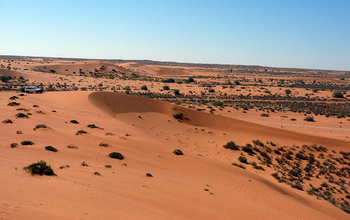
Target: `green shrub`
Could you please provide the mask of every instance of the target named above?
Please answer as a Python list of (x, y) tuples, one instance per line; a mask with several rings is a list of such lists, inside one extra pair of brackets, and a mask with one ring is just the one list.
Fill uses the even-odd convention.
[(100, 129), (100, 127), (99, 127), (94, 124), (90, 124), (88, 125), (87, 126), (87, 127), (92, 128), (96, 128)]
[(88, 167), (88, 165), (84, 160), (81, 164), (81, 166), (85, 166)]
[(46, 162), (41, 160), (41, 161), (32, 164), (28, 166), (23, 168), (25, 170), (33, 175), (37, 174), (40, 175), (55, 175), (54, 171), (51, 168), (51, 167), (46, 164)]
[(208, 90), (208, 92), (213, 93), (215, 92), (215, 89), (212, 89), (212, 88)]
[(163, 90), (170, 90), (170, 87), (168, 86), (163, 86)]
[(12, 124), (14, 122), (10, 119), (6, 119), (1, 122), (3, 123), (7, 123)]
[(244, 156), (240, 156), (238, 159), (241, 163), (245, 163), (248, 164), (247, 160)]
[(25, 140), (21, 142), (21, 145), (31, 145), (35, 144), (31, 141)]
[(152, 177), (154, 176), (150, 173), (146, 173), (146, 176), (148, 177)]
[(212, 105), (216, 107), (220, 106), (223, 107), (224, 105), (224, 103), (220, 101), (214, 101), (213, 100)]
[(250, 164), (256, 169), (260, 170), (264, 170), (264, 168), (263, 167), (256, 164), (256, 162), (251, 162)]
[(14, 116), (16, 116), (16, 118), (28, 118), (28, 115), (23, 113), (18, 113)]
[(102, 142), (98, 145), (101, 147), (109, 147), (109, 144), (107, 143)]
[(167, 83), (175, 83), (175, 80), (173, 78), (169, 78), (167, 79), (163, 79), (162, 82)]
[(223, 145), (224, 148), (234, 150), (239, 150), (239, 145), (237, 145), (232, 141), (227, 142), (225, 145)]
[(47, 128), (49, 127), (44, 124), (38, 124), (38, 126), (37, 124), (33, 130), (35, 130), (41, 128)]
[(70, 123), (77, 124), (78, 124), (80, 123), (76, 120), (70, 120)]
[(342, 92), (340, 91), (335, 91), (332, 93), (332, 97), (337, 98), (344, 98), (344, 96)]
[(313, 116), (308, 116), (303, 119), (305, 120), (303, 121), (314, 122), (314, 120)]
[(55, 152), (59, 151), (57, 149), (51, 146), (46, 146), (45, 149), (49, 151)]
[(148, 90), (148, 87), (146, 85), (142, 85), (144, 86), (141, 86), (141, 90)]
[(177, 149), (172, 152), (176, 155), (183, 155), (183, 152), (179, 149)]
[(13, 96), (8, 99), (13, 100), (18, 99), (18, 97), (17, 96)]
[(290, 89), (286, 89), (285, 92), (286, 95), (290, 95), (291, 94), (291, 90)]
[(112, 165), (105, 165), (106, 168), (112, 168)]
[(172, 116), (176, 119), (181, 120), (183, 119), (183, 113), (179, 112), (181, 113), (177, 113)]
[(16, 102), (15, 102), (11, 102), (6, 105), (11, 106), (17, 106), (21, 104)]
[(173, 90), (175, 96), (176, 94), (176, 96), (179, 95), (180, 95), (180, 90), (176, 89)]
[(109, 157), (112, 158), (122, 160), (124, 159), (124, 157), (121, 153), (117, 152), (113, 152), (109, 154)]
[(18, 147), (18, 143), (11, 143), (10, 147), (13, 148), (14, 148)]
[(246, 169), (246, 167), (241, 164), (236, 163), (232, 163), (232, 165), (236, 166), (243, 169)]
[(75, 133), (77, 134), (75, 135), (86, 134), (88, 133), (84, 130), (79, 130)]
[(101, 175), (99, 172), (94, 172), (94, 175), (102, 176)]

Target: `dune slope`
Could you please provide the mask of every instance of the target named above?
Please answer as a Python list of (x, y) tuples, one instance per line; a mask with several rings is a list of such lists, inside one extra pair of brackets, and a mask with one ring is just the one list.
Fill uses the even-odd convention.
[[(12, 119), (12, 124), (1, 123), (0, 128), (3, 132), (0, 149), (0, 172), (2, 176), (0, 182), (0, 217), (6, 219), (179, 219), (346, 219), (348, 215), (324, 200), (320, 200), (253, 172), (241, 169), (219, 160), (214, 160), (207, 156), (199, 156), (184, 148), (182, 156), (173, 155), (172, 151), (178, 146), (177, 140), (170, 138), (167, 142), (149, 135), (153, 129), (178, 131), (199, 126), (211, 126), (215, 132), (224, 131), (228, 134), (244, 122), (240, 121), (230, 121), (223, 126), (216, 123), (219, 117), (185, 109), (168, 103), (115, 93), (59, 92), (20, 96), (14, 92), (2, 92), (0, 98), (1, 120)], [(39, 160), (45, 160), (53, 169), (58, 176), (32, 176), (21, 168)], [(188, 118), (185, 124), (172, 119), (172, 113), (180, 111)], [(110, 152), (121, 152), (126, 158), (121, 161), (107, 157)], [(21, 145), (11, 149), (10, 143), (20, 143), (24, 140), (30, 140), (35, 143), (29, 146)], [(7, 105), (11, 96), (18, 96), (19, 107)], [(217, 142), (221, 141), (222, 137), (206, 133), (201, 135)], [(17, 112), (30, 113), (29, 118), (15, 118)], [(257, 125), (248, 123), (239, 129), (245, 132)], [(56, 147), (59, 151), (55, 153), (43, 149), (49, 145)], [(33, 130), (37, 124), (46, 124), (49, 128)], [(144, 128), (129, 123), (137, 120), (143, 123)], [(86, 130), (88, 134), (76, 135), (76, 130)], [(210, 145), (202, 144), (201, 149), (210, 151)], [(293, 135), (284, 134), (282, 140), (289, 140)], [(99, 147), (100, 142), (108, 143), (109, 147)], [(101, 128), (87, 128), (88, 124), (94, 124)], [(185, 132), (188, 139), (192, 138), (192, 132)], [(71, 119), (78, 120), (78, 124), (71, 123)], [(147, 177), (145, 173), (151, 173), (154, 177)], [(72, 144), (77, 148), (67, 148)], [(81, 166), (83, 161), (89, 166)], [(269, 136), (271, 131), (262, 134)], [(230, 128), (232, 122), (238, 123)], [(260, 128), (253, 132), (264, 130)], [(111, 169), (104, 166), (111, 165)]]

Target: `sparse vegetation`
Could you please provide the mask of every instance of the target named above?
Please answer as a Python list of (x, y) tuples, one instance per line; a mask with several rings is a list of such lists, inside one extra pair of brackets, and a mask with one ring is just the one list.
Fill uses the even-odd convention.
[(78, 130), (76, 133), (76, 135), (86, 134), (88, 133), (84, 130)]
[(41, 160), (41, 161), (32, 164), (28, 166), (23, 168), (25, 170), (33, 175), (37, 174), (40, 175), (46, 175), (50, 176), (55, 175), (54, 171), (52, 170), (51, 166), (47, 165), (46, 162)]
[(313, 122), (315, 121), (313, 117), (314, 116), (306, 116), (304, 119), (304, 121)]
[(246, 167), (241, 164), (236, 163), (232, 163), (232, 165), (236, 166), (243, 169), (246, 169)]
[(98, 145), (101, 147), (109, 147), (109, 144), (104, 142), (102, 142)]
[(12, 148), (17, 148), (18, 147), (18, 143), (11, 143), (10, 146)]
[(25, 140), (21, 142), (21, 145), (25, 145), (23, 146), (28, 145), (33, 145), (34, 143), (33, 142), (28, 140)]
[(45, 149), (49, 151), (55, 152), (59, 151), (57, 149), (51, 146), (46, 146)]
[(76, 120), (70, 120), (70, 123), (74, 124), (78, 124), (80, 123)]
[(123, 160), (124, 158), (124, 157), (121, 153), (117, 152), (113, 152), (109, 154), (109, 157), (115, 159)]
[(148, 177), (152, 177), (154, 176), (150, 173), (146, 173), (146, 176)]
[(172, 116), (176, 119), (181, 120), (183, 119), (183, 113), (179, 112), (181, 113), (176, 113)]
[(28, 118), (30, 117), (26, 114), (22, 113), (18, 113), (14, 116), (17, 118)]
[(176, 155), (183, 155), (183, 153), (180, 149), (176, 149), (172, 152)]
[(1, 122), (7, 124), (11, 124), (14, 122), (10, 119), (6, 119)]

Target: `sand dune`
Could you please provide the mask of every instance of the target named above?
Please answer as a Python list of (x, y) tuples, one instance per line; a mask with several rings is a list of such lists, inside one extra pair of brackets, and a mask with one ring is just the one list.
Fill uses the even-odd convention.
[[(121, 94), (102, 92), (91, 93), (87, 92), (58, 92), (23, 96), (16, 100), (22, 108), (26, 108), (33, 114), (27, 119), (17, 119), (13, 116), (18, 112), (15, 107), (7, 106), (10, 97), (18, 94), (11, 92), (1, 92), (0, 107), (2, 119), (11, 118), (14, 124), (0, 124), (0, 128), (3, 132), (0, 151), (2, 158), (0, 162), (0, 170), (2, 177), (0, 183), (0, 193), (2, 200), (0, 206), (0, 217), (6, 219), (123, 219), (307, 219), (347, 219), (348, 215), (325, 201), (309, 196), (304, 192), (294, 190), (288, 186), (276, 182), (269, 177), (235, 167), (223, 161), (199, 156), (190, 150), (184, 149), (185, 155), (177, 156), (171, 152), (179, 145), (176, 140), (163, 141), (147, 134), (153, 130), (126, 123), (129, 119), (141, 121), (159, 130), (177, 132), (197, 126), (207, 126), (217, 131), (226, 129), (226, 133), (242, 131), (249, 135), (273, 136), (272, 132), (281, 132), (277, 129), (264, 133), (264, 128), (254, 124), (225, 118), (217, 124), (221, 117), (202, 113), (159, 101)], [(46, 160), (58, 175), (53, 177), (41, 176), (32, 176), (21, 169), (23, 167), (39, 160)], [(172, 113), (180, 111), (189, 119), (185, 124), (172, 119)], [(11, 142), (19, 142), (28, 139), (36, 143), (31, 146), (8, 147)], [(113, 151), (121, 152), (126, 156), (123, 161), (113, 160), (106, 155)], [(201, 135), (217, 142), (223, 142), (222, 137), (206, 133)], [(49, 144), (59, 149), (56, 154), (43, 149)], [(48, 125), (51, 129), (32, 129), (38, 123)], [(78, 129), (88, 130), (88, 135), (74, 135)], [(88, 129), (86, 125), (94, 123), (104, 129)], [(288, 140), (297, 134), (286, 134), (282, 132), (283, 140)], [(110, 147), (98, 147), (99, 142), (108, 142)], [(67, 144), (75, 144), (79, 149), (68, 149)], [(170, 127), (156, 127), (164, 124), (171, 119)], [(210, 150), (210, 145), (203, 145), (201, 150)], [(71, 119), (79, 120), (79, 124), (68, 123)], [(88, 167), (80, 165), (83, 160), (87, 163)], [(145, 177), (147, 172), (152, 173), (153, 177)], [(113, 168), (104, 168), (105, 164), (110, 164)], [(110, 132), (114, 134), (106, 137), (105, 132)], [(20, 129), (24, 134), (15, 134)], [(250, 130), (263, 134), (249, 133)], [(193, 134), (187, 132), (187, 139)], [(93, 175), (98, 171), (102, 176)], [(142, 115), (143, 119), (139, 119), (136, 115)], [(63, 165), (70, 166), (59, 169)], [(40, 110), (46, 114), (37, 113)]]
[(172, 115), (179, 112), (183, 113), (185, 120), (182, 122), (195, 126), (199, 126), (224, 130), (234, 132), (235, 136), (240, 139), (246, 137), (251, 139), (251, 138), (267, 140), (272, 140), (278, 142), (283, 142), (290, 145), (297, 144), (318, 144), (328, 146), (336, 146), (342, 148), (350, 146), (350, 142), (335, 139), (304, 134), (257, 124), (236, 119), (219, 116), (197, 111), (168, 103), (139, 97), (116, 93), (102, 92), (96, 92), (89, 95), (89, 99), (96, 105), (108, 113), (113, 116), (118, 113), (123, 113), (134, 112), (138, 113), (147, 112), (154, 112)]
[(86, 74), (90, 72), (95, 72), (95, 69), (99, 70), (103, 66), (105, 67), (104, 71), (111, 71), (114, 69), (115, 71), (119, 71), (125, 73), (131, 74), (131, 71), (121, 66), (114, 63), (103, 61), (86, 61), (82, 62), (63, 62), (57, 63), (57, 62), (45, 64), (37, 65), (32, 65), (32, 69), (38, 71), (42, 71), (47, 73), (51, 73), (51, 70), (55, 70), (55, 73), (62, 74), (73, 74), (74, 71), (76, 73), (74, 74), (79, 74), (80, 70)]

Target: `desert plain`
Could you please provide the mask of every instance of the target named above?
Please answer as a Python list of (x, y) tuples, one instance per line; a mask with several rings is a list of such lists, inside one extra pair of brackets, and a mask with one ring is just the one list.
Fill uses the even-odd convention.
[[(195, 64), (147, 61), (91, 60), (15, 57), (1, 57), (0, 65), (0, 121), (1, 138), (0, 143), (0, 219), (345, 219), (349, 219), (350, 205), (350, 132), (349, 71), (311, 70), (246, 66)], [(38, 175), (24, 168), (43, 160), (54, 171), (49, 175)], [(44, 88), (43, 94), (25, 94), (23, 88), (30, 85)], [(109, 157), (113, 152), (123, 156), (118, 158)]]

